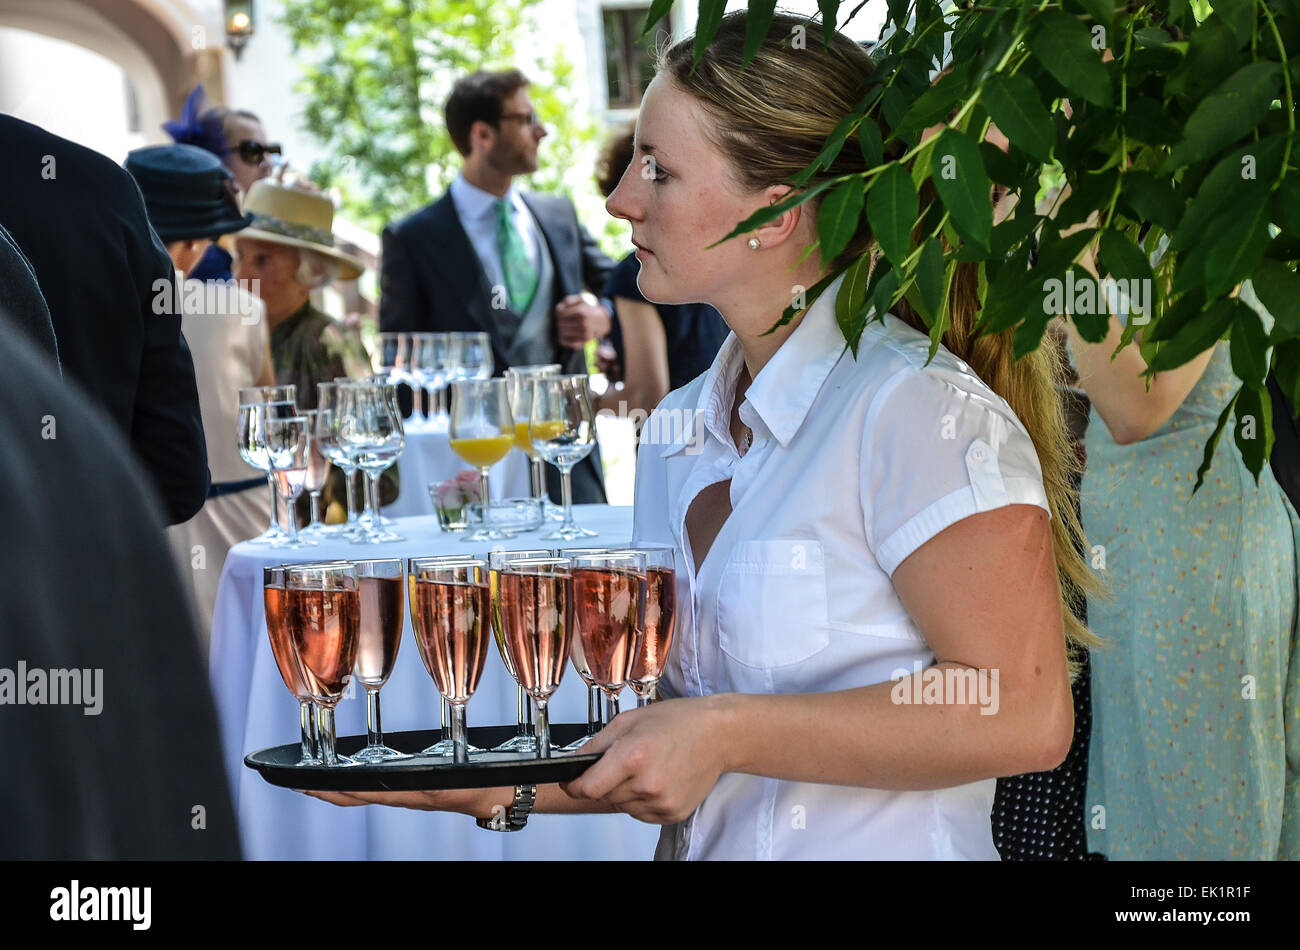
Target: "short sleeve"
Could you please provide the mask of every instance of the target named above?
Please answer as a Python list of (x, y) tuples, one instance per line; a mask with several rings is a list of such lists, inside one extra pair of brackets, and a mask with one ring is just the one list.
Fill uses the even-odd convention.
[(881, 569), (891, 576), (900, 563), (929, 539), (965, 517), (1013, 504), (1033, 504), (1051, 514), (1034, 445), (1009, 406), (970, 372), (933, 365), (924, 369), (909, 367), (887, 382), (873, 401), (864, 422), (860, 486), (866, 536)]

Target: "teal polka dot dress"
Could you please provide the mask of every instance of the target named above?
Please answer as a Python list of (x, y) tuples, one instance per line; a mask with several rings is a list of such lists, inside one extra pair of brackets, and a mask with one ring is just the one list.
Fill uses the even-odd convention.
[(1218, 416), (1240, 384), (1231, 369), (1227, 344), (1220, 343), (1199, 383), (1165, 426), (1147, 440), (1127, 446), (1116, 444), (1094, 409), (1085, 440), (1088, 460), (1081, 490), (1081, 509), (1094, 569), (1108, 585), (1114, 600), (1088, 599), (1089, 625), (1108, 645), (1092, 654), (1093, 727), (1085, 817), (1089, 848), (1113, 859), (1300, 859), (1300, 664), (1297, 623), (1297, 553), (1300, 549), (1300, 520), (1266, 465), (1256, 486), (1227, 427), (1201, 490), (1192, 495), (1196, 472)]

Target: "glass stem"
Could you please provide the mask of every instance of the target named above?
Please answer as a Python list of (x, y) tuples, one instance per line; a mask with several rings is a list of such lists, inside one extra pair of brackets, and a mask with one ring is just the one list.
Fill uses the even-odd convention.
[(490, 523), (489, 516), (491, 505), (490, 482), (489, 484), (490, 468), (485, 466), (480, 468), (481, 483), (480, 484), (481, 501), (483, 516), (483, 530), (490, 530)]
[(278, 499), (279, 498), (278, 491), (275, 484), (273, 471), (268, 470), (268, 484), (271, 496), (271, 509), (270, 520), (268, 531), (273, 532), (280, 529)]
[(588, 710), (588, 736), (593, 736), (598, 732), (601, 725), (600, 714), (600, 705), (601, 693), (598, 687), (587, 686)]
[(345, 496), (347, 512), (347, 522), (349, 526), (355, 526), (358, 520), (355, 504), (353, 489), (353, 477), (356, 471), (355, 467), (348, 469), (344, 469), (345, 489)]
[(529, 727), (526, 711), (528, 707), (527, 698), (523, 687), (517, 687), (517, 736), (521, 738), (525, 737), (529, 735)]
[(378, 526), (380, 522), (381, 513), (380, 512), (381, 508), (378, 484), (380, 473), (378, 472), (370, 473), (366, 472), (368, 498), (372, 514), (373, 523)]
[(368, 746), (373, 747), (382, 746), (383, 740), (379, 696), (379, 690), (367, 688), (367, 720)]
[(452, 704), (451, 710), (452, 714), (452, 730), (453, 752), (454, 762), (463, 764), (468, 762), (468, 752), (466, 718), (466, 704)]
[(327, 766), (336, 766), (340, 764), (335, 747), (335, 736), (334, 709), (327, 707), (318, 707), (318, 724), (320, 755), (322, 763)]
[(649, 705), (649, 698), (645, 695), (638, 693), (636, 696), (636, 708), (643, 708)]
[(286, 524), (289, 542), (293, 544), (297, 542), (297, 513), (295, 504), (296, 496), (286, 496), (284, 499), (285, 502)]
[(551, 754), (551, 745), (547, 701), (543, 699), (535, 699), (536, 711), (535, 727), (536, 725), (538, 758), (549, 758)]
[(605, 701), (606, 723), (607, 724), (613, 721), (620, 711), (619, 703), (619, 699), (617, 694), (606, 693)]
[(534, 455), (530, 459), (530, 472), (532, 496), (534, 499), (545, 500), (546, 496), (544, 477), (543, 461)]
[(311, 700), (300, 699), (300, 719), (302, 760), (307, 761), (315, 760), (317, 754), (315, 726)]
[(572, 465), (561, 469), (562, 493), (562, 498), (564, 517), (562, 528), (570, 528), (574, 526), (572, 508), (572, 500), (571, 477)]
[(445, 699), (441, 704), (441, 718), (442, 740), (446, 741), (451, 739), (451, 735), (449, 721), (449, 705)]
[(322, 498), (322, 490), (310, 491), (309, 499), (311, 518), (309, 528), (315, 528), (321, 526), (323, 519), (323, 515), (321, 510)]

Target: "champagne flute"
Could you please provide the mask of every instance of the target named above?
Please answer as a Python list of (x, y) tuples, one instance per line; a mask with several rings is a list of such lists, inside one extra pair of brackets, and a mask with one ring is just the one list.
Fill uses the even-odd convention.
[(255, 544), (267, 544), (284, 538), (285, 533), (280, 526), (278, 515), (278, 495), (265, 452), (265, 445), (258, 428), (256, 410), (250, 407), (271, 403), (293, 405), (296, 399), (296, 385), (239, 387), (238, 447), (242, 459), (253, 468), (266, 472), (271, 498), (270, 522), (266, 531), (248, 542)]
[(305, 680), (318, 710), (320, 757), (325, 766), (351, 765), (356, 763), (336, 753), (334, 710), (352, 675), (359, 640), (360, 608), (356, 569), (345, 563), (286, 566), (288, 632), (297, 650)]
[(573, 634), (573, 582), (569, 558), (520, 558), (503, 563), (499, 579), (502, 626), (506, 648), (516, 680), (531, 696), (536, 707), (537, 756), (542, 759), (552, 756), (547, 701), (560, 685)]
[(558, 468), (561, 474), (564, 515), (563, 524), (541, 538), (567, 540), (596, 536), (597, 532), (577, 526), (573, 521), (571, 475), (574, 465), (591, 453), (595, 440), (594, 416), (588, 394), (588, 384), (586, 375), (560, 375), (532, 378), (533, 395), (530, 413), (530, 437), (537, 453)]
[(674, 549), (666, 546), (638, 546), (632, 549), (646, 558), (646, 582), (644, 620), (639, 646), (627, 681), (637, 698), (637, 708), (643, 707), (652, 702), (672, 644), (675, 620), (676, 582)]
[(272, 542), (278, 546), (295, 548), (315, 545), (316, 541), (298, 538), (296, 501), (303, 489), (310, 457), (310, 437), (305, 416), (277, 417), (271, 413), (272, 405), (261, 406), (263, 416), (261, 423), (264, 430), (268, 458), (279, 494), (285, 503), (288, 529), (286, 541)]
[[(498, 650), (505, 666), (511, 677), (518, 683), (518, 678), (505, 643), (504, 629), (502, 623), (499, 579), (503, 565), (522, 559), (547, 558), (553, 556), (549, 549), (534, 549), (532, 550), (492, 551), (488, 557), (490, 585), (492, 629)], [(531, 709), (523, 685), (517, 685), (517, 732), (515, 736), (490, 750), (494, 752), (512, 752), (531, 753), (536, 751), (536, 740), (531, 730)]]
[(285, 685), (300, 705), (300, 730), (301, 754), (297, 766), (319, 764), (316, 733), (310, 689), (305, 680), (294, 643), (288, 632), (287, 615), (287, 591), (285, 585), (285, 566), (263, 568), (264, 584), (264, 602), (266, 625), (274, 659)]
[(501, 531), (491, 527), (491, 498), (489, 484), (490, 467), (503, 459), (514, 444), (513, 422), (504, 378), (478, 380), (459, 380), (452, 383), (452, 410), (449, 428), (450, 446), (456, 454), (479, 470), (482, 499), (482, 526), (461, 539), (466, 542), (475, 542), (513, 537), (511, 533)]
[(593, 680), (605, 693), (610, 707), (611, 719), (619, 713), (618, 695), (626, 685), (639, 649), (645, 614), (646, 558), (643, 553), (628, 551), (612, 551), (598, 554), (581, 554), (571, 556), (574, 598), (575, 638), (581, 640), (581, 653)]
[(559, 363), (512, 367), (506, 370), (505, 374), (514, 423), (515, 445), (529, 457), (532, 498), (539, 503), (544, 518), (557, 519), (563, 518), (561, 508), (552, 504), (547, 496), (544, 480), (544, 463), (533, 447), (529, 431), (532, 399), (533, 392), (531, 382), (532, 378), (558, 375), (562, 368)]
[(358, 468), (339, 438), (339, 421), (341, 413), (340, 392), (337, 382), (317, 383), (318, 399), (318, 413), (315, 437), (323, 455), (343, 472), (347, 521), (339, 533), (348, 538), (358, 537), (362, 531), (354, 503), (352, 479)]
[(322, 452), (320, 442), (317, 435), (320, 410), (304, 410), (300, 413), (307, 421), (307, 430), (309, 434), (309, 456), (303, 488), (309, 495), (310, 524), (299, 533), (302, 538), (318, 539), (331, 533), (324, 524), (321, 495), (328, 478), (330, 462)]
[[(602, 690), (594, 681), (582, 647), (581, 638), (575, 634), (571, 639), (570, 658), (574, 668), (586, 685), (588, 713), (586, 734), (563, 747), (561, 751), (575, 751), (587, 743), (602, 727)], [(568, 548), (556, 552), (558, 556), (573, 558), (580, 555), (596, 555), (605, 553), (611, 549), (600, 547)]]
[(400, 644), (404, 618), (403, 564), (401, 559), (373, 559), (353, 562), (357, 572), (361, 614), (356, 669), (356, 676), (366, 690), (368, 743), (366, 747), (351, 757), (357, 762), (374, 762), (411, 757), (388, 747), (383, 742), (380, 700), (380, 691), (392, 671)]
[[(467, 763), (469, 756), (466, 727), (466, 706), (476, 689), (485, 664), (490, 634), (488, 577), (486, 560), (473, 558), (429, 563), (422, 567), (410, 583), (414, 598), (411, 608), (417, 646), (425, 665), (442, 697), (451, 705), (453, 756), (455, 763)], [(421, 754), (435, 754), (432, 748)]]

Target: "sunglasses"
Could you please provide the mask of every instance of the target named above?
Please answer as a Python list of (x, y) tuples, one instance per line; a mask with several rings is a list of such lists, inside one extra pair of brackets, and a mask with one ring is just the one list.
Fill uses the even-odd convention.
[(283, 151), (280, 144), (265, 144), (250, 140), (243, 140), (236, 147), (226, 149), (224, 155), (236, 151), (244, 162), (254, 165), (260, 164), (267, 154), (281, 155)]
[(527, 126), (533, 127), (541, 125), (541, 120), (536, 111), (530, 111), (526, 113), (505, 113), (500, 116), (500, 120), (514, 120), (521, 121)]

